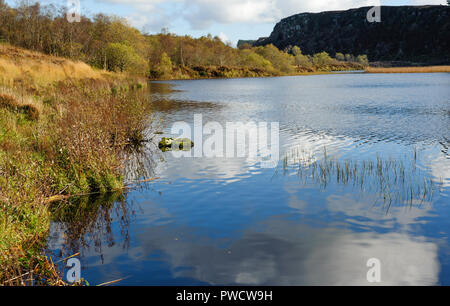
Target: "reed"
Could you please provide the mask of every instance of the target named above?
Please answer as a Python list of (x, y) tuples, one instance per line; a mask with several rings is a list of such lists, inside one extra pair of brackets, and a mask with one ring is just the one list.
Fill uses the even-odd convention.
[(360, 192), (376, 194), (378, 199), (389, 208), (393, 203), (411, 205), (418, 203), (432, 202), (434, 195), (440, 191), (440, 183), (424, 171), (418, 169), (416, 165), (419, 153), (415, 147), (410, 156), (406, 156), (401, 160), (390, 158), (386, 159), (377, 155), (375, 160), (359, 160), (355, 159), (340, 160), (329, 156), (324, 147), (323, 155), (319, 156), (295, 149), (285, 154), (282, 162), (283, 174), (290, 174), (294, 170), (303, 184), (315, 184), (324, 190), (332, 183), (358, 189)]
[(386, 68), (382, 67), (368, 67), (364, 70), (369, 73), (439, 73), (450, 72), (450, 66), (428, 66), (424, 67), (390, 67)]

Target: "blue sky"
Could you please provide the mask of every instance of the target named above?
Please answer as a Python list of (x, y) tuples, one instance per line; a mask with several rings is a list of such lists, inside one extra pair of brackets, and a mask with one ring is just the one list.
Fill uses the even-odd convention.
[[(270, 34), (276, 22), (285, 17), (298, 13), (345, 9), (379, 4), (384, 5), (411, 5), (434, 4), (445, 4), (446, 0), (299, 0), (80, 0), (82, 14), (89, 16), (99, 12), (121, 16), (127, 18), (131, 24), (139, 29), (149, 33), (158, 33), (164, 27), (168, 28), (172, 33), (197, 37), (210, 33), (234, 44), (240, 39), (256, 39)], [(40, 3), (45, 4), (51, 3), (65, 6), (67, 0), (41, 0)], [(14, 5), (15, 0), (6, 0), (9, 4)]]

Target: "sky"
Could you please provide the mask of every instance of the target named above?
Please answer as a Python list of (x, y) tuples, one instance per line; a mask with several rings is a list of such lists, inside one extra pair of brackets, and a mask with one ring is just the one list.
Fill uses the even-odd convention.
[[(332, 10), (342, 10), (364, 6), (379, 5), (413, 5), (436, 4), (446, 4), (446, 0), (80, 0), (81, 14), (89, 16), (100, 12), (125, 17), (131, 25), (146, 33), (160, 33), (162, 28), (168, 28), (170, 32), (180, 35), (190, 35), (194, 37), (198, 37), (208, 34), (219, 37), (224, 41), (228, 41), (235, 45), (239, 39), (249, 40), (270, 35), (276, 23), (281, 19), (301, 12), (316, 12)], [(40, 0), (42, 4), (54, 4), (63, 5), (73, 0)], [(7, 0), (8, 3), (13, 5), (17, 0)]]

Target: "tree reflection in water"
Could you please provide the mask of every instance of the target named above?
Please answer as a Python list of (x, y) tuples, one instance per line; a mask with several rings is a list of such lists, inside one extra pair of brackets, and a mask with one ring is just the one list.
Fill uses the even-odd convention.
[(83, 254), (85, 250), (89, 249), (93, 247), (98, 254), (102, 254), (103, 244), (105, 241), (108, 247), (115, 245), (115, 238), (111, 228), (111, 223), (114, 218), (119, 221), (124, 250), (129, 247), (129, 235), (128, 233), (130, 221), (134, 213), (130, 202), (126, 200), (126, 193), (112, 193), (99, 196), (89, 196), (72, 199), (66, 202), (61, 202), (55, 205), (52, 210), (53, 214), (53, 221), (52, 226), (59, 229), (51, 231), (56, 234), (50, 238), (50, 245), (55, 244), (63, 245), (64, 247), (58, 255), (62, 257), (67, 257), (79, 252)]

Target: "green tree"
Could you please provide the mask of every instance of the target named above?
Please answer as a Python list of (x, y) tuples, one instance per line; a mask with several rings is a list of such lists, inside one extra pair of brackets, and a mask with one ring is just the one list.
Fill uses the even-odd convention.
[(345, 60), (349, 62), (355, 61), (354, 60), (353, 56), (349, 54), (345, 54)]
[(339, 61), (345, 61), (345, 55), (342, 53), (338, 53), (340, 52), (336, 53), (335, 58)]
[(269, 70), (273, 70), (273, 67), (270, 61), (266, 60), (265, 58), (249, 49), (245, 49), (241, 50), (239, 56), (241, 61), (237, 64), (247, 67), (252, 68), (257, 68)]
[(160, 78), (161, 77), (168, 77), (172, 74), (173, 70), (173, 67), (172, 62), (169, 56), (164, 52), (163, 52), (161, 56), (160, 62), (158, 67), (157, 70)]
[(253, 50), (257, 53), (272, 63), (273, 67), (280, 71), (284, 73), (290, 73), (294, 72), (294, 57), (286, 52), (281, 51), (272, 44), (270, 44), (263, 47), (258, 47)]
[(301, 49), (297, 46), (294, 46), (291, 51), (294, 56), (301, 55), (302, 53)]
[(325, 68), (332, 63), (333, 60), (332, 59), (327, 52), (316, 53), (312, 58), (312, 61), (315, 66), (319, 69), (323, 69)]
[(369, 65), (369, 61), (367, 55), (359, 55), (356, 59), (356, 61), (364, 66), (368, 66)]
[(106, 61), (108, 70), (115, 71), (128, 71), (136, 73), (141, 73), (146, 64), (144, 60), (140, 57), (132, 47), (122, 43), (110, 43), (107, 47), (105, 52), (106, 56)]
[(313, 68), (312, 67), (312, 63), (309, 57), (305, 55), (303, 55), (301, 50), (298, 46), (294, 46), (291, 50), (291, 51), (294, 56), (294, 61), (296, 66), (300, 68), (309, 69)]
[(307, 69), (311, 69), (313, 65), (309, 57), (305, 55), (301, 54), (295, 56), (295, 62), (298, 67)]

